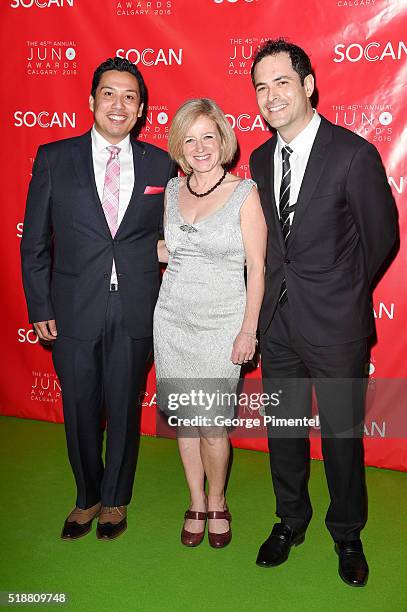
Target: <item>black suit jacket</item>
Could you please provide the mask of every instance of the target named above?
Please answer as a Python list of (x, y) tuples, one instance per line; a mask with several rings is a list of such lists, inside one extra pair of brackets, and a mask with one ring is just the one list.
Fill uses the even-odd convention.
[(334, 125), (322, 117), (310, 155), (298, 198), (293, 222), (286, 249), (282, 235), (274, 195), (274, 154), (277, 138), (273, 137), (253, 152), (250, 159), (251, 174), (257, 184), (269, 231), (266, 266), (266, 289), (259, 322), (260, 332), (265, 334), (271, 322), (277, 305), (282, 281), (285, 275), (291, 313), (305, 339), (312, 344), (322, 346), (341, 344), (369, 336), (374, 328), (371, 298), (371, 285), (397, 238), (397, 220), (395, 204), (379, 154), (374, 146), (349, 130)]
[(156, 247), (162, 221), (164, 193), (149, 195), (143, 193), (147, 185), (165, 187), (170, 177), (174, 175), (174, 167), (167, 153), (152, 145), (131, 140), (133, 155), (135, 180), (134, 187), (128, 207), (114, 239), (111, 236), (97, 192), (93, 168), (91, 134), (87, 133), (81, 136), (50, 143), (39, 147), (34, 166), (28, 195), (21, 249), (23, 280), (30, 322), (56, 319), (58, 334), (80, 339), (94, 339), (101, 333), (106, 312), (113, 257), (116, 265), (126, 328), (129, 335), (135, 338), (151, 336), (153, 311), (158, 294), (160, 278)]

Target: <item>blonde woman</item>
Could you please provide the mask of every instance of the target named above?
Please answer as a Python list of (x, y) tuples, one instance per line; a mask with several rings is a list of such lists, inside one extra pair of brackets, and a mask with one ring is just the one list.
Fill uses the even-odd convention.
[[(237, 144), (235, 135), (223, 112), (211, 99), (192, 99), (183, 104), (174, 117), (169, 134), (169, 153), (187, 175), (170, 180), (166, 189), (165, 208), (165, 241), (159, 243), (158, 250), (160, 262), (168, 262), (154, 316), (154, 344), (159, 406), (178, 426), (178, 444), (190, 493), (190, 507), (186, 514), (181, 536), (182, 544), (195, 547), (203, 541), (207, 519), (210, 546), (220, 549), (231, 541), (230, 516), (224, 494), (230, 448), (226, 429), (216, 417), (232, 416), (234, 406), (218, 400), (222, 392), (235, 392), (242, 364), (251, 359), (255, 352), (257, 323), (264, 290), (264, 265), (267, 231), (255, 183), (250, 180), (242, 180), (225, 170), (235, 156)], [(186, 391), (189, 402), (174, 406), (174, 398)], [(182, 427), (185, 416), (195, 418), (193, 427)], [(247, 268), (247, 292), (244, 277), (245, 263)], [(205, 495), (205, 476), (208, 482), (208, 496)]]

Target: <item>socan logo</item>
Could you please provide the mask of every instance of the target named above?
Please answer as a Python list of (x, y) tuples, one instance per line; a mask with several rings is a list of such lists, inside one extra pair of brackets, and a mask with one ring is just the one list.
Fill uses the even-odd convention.
[(76, 112), (71, 113), (63, 112), (62, 113), (45, 111), (36, 112), (32, 111), (23, 111), (19, 110), (14, 113), (14, 127), (25, 127), (32, 128), (38, 126), (42, 128), (50, 128), (54, 127), (65, 128), (76, 128)]
[(153, 66), (160, 65), (171, 66), (175, 64), (181, 66), (183, 59), (183, 48), (175, 49), (171, 48), (167, 49), (159, 48), (161, 49), (153, 49), (149, 48), (141, 50), (135, 48), (125, 49), (121, 48), (116, 51), (117, 56), (128, 60), (136, 65), (140, 63), (144, 66)]
[(34, 344), (38, 343), (39, 339), (37, 335), (33, 329), (32, 328), (28, 329), (23, 328), (19, 328), (17, 331), (18, 337), (18, 342), (21, 343), (25, 343)]
[(386, 304), (380, 301), (377, 306), (374, 307), (373, 312), (375, 319), (386, 319), (393, 320), (395, 316), (395, 303)]
[(27, 46), (26, 65), (26, 71), (28, 75), (33, 76), (44, 75), (57, 76), (76, 76), (78, 65), (77, 59), (76, 42), (71, 40), (69, 41), (31, 41), (26, 41)]
[(396, 193), (400, 195), (404, 193), (405, 184), (406, 180), (406, 177), (402, 176), (394, 177), (389, 175), (388, 180), (389, 184)]
[(43, 9), (54, 7), (60, 7), (58, 8), (67, 7), (74, 7), (74, 0), (10, 0), (10, 8), (28, 8), (37, 7)]
[(226, 115), (233, 129), (236, 129), (243, 132), (253, 131), (258, 130), (263, 131), (267, 131), (267, 127), (265, 123), (264, 123), (260, 114), (255, 115), (251, 115), (247, 113), (242, 113), (238, 115), (226, 114)]
[(342, 43), (338, 43), (334, 48), (335, 57), (332, 61), (339, 63), (344, 61), (348, 61), (352, 63), (358, 62), (364, 60), (371, 62), (387, 60), (398, 61), (404, 59), (407, 54), (407, 48), (404, 41), (400, 41), (396, 43), (388, 42), (383, 44), (379, 42), (374, 41), (364, 45), (357, 43), (353, 43), (346, 45)]

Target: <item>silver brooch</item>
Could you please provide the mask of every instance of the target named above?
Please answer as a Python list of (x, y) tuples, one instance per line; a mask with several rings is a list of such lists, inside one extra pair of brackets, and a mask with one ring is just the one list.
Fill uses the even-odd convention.
[(193, 233), (199, 231), (193, 226), (188, 224), (184, 224), (180, 226), (180, 229), (185, 232), (189, 233)]

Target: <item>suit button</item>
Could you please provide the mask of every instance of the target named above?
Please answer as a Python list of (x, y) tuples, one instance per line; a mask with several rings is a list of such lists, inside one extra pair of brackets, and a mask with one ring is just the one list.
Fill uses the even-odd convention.
[(105, 280), (106, 279), (110, 277), (109, 276), (106, 272), (104, 275)]
[(289, 259), (287, 257), (284, 261), (284, 264), (288, 264), (287, 265), (291, 263)]

